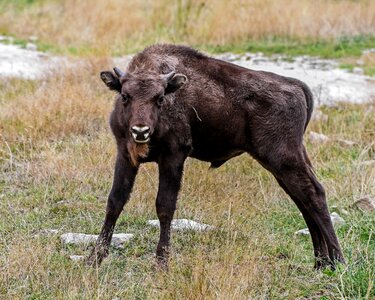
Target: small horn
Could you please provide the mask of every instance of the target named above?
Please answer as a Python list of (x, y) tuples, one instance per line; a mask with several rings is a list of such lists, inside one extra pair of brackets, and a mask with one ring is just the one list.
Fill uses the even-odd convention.
[(166, 81), (167, 83), (171, 78), (172, 80), (172, 78), (175, 74), (175, 72), (173, 71), (167, 74), (162, 74), (160, 75), (162, 79)]
[(119, 78), (124, 76), (126, 74), (118, 68), (116, 67), (113, 68), (113, 69), (115, 73)]

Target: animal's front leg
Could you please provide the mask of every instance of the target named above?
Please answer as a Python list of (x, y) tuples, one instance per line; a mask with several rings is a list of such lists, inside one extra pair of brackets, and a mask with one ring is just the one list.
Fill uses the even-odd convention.
[(115, 225), (116, 222), (125, 204), (128, 200), (133, 186), (138, 167), (134, 167), (129, 161), (128, 159), (119, 154), (118, 155), (116, 162), (114, 177), (112, 188), (108, 198), (105, 220), (95, 246), (86, 262), (90, 265), (100, 264), (103, 258), (107, 256)]
[(160, 237), (156, 252), (156, 256), (159, 263), (163, 266), (167, 266), (170, 240), (170, 228), (176, 206), (177, 197), (180, 188), (185, 156), (178, 159), (176, 154), (173, 158), (163, 159), (159, 162), (159, 188), (156, 201), (156, 206), (157, 214), (160, 224)]

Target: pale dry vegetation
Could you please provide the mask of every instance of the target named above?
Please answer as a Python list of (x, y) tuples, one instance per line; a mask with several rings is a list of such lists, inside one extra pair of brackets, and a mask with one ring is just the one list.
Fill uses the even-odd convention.
[(34, 34), (44, 43), (63, 51), (68, 49), (72, 53), (116, 54), (138, 50), (148, 44), (159, 42), (167, 42), (184, 43), (192, 45), (226, 45), (258, 40), (271, 39), (275, 37), (291, 39), (317, 41), (326, 40), (331, 41), (344, 36), (363, 36), (375, 34), (375, 2), (370, 0), (355, 1), (349, 0), (336, 1), (332, 0), (219, 0), (137, 1), (108, 0), (88, 1), (67, 0), (61, 1), (31, 1), (32, 4), (16, 4), (19, 2), (5, 1), (0, 7), (0, 32), (26, 39)]
[(158, 237), (158, 230), (146, 226), (147, 219), (156, 217), (154, 206), (157, 186), (157, 167), (152, 164), (142, 166), (132, 197), (118, 223), (117, 232), (135, 233), (135, 239), (123, 250), (115, 250), (98, 270), (68, 260), (68, 255), (89, 253), (84, 247), (64, 247), (56, 235), (43, 234), (44, 229), (56, 228), (61, 231), (98, 233), (104, 215), (105, 201), (110, 188), (115, 149), (107, 121), (112, 105), (112, 94), (102, 86), (97, 75), (98, 70), (109, 68), (107, 60), (91, 59), (84, 62), (80, 68), (60, 72), (41, 81), (9, 80), (1, 81), (0, 96), (0, 169), (0, 298), (11, 299), (111, 299), (116, 296), (125, 299), (317, 299), (372, 299), (375, 295), (373, 281), (375, 270), (374, 216), (362, 213), (351, 207), (355, 199), (361, 196), (375, 193), (375, 165), (359, 166), (360, 162), (374, 157), (375, 117), (374, 105), (340, 105), (335, 108), (323, 108), (329, 116), (328, 123), (313, 122), (308, 128), (338, 138), (355, 140), (357, 145), (347, 148), (331, 143), (320, 146), (308, 145), (310, 155), (316, 166), (318, 175), (327, 189), (329, 206), (347, 210), (348, 214), (343, 216), (348, 222), (338, 232), (348, 264), (335, 272), (317, 272), (312, 269), (313, 259), (310, 239), (293, 236), (295, 231), (306, 226), (295, 206), (281, 190), (273, 178), (252, 159), (244, 155), (231, 161), (215, 171), (208, 171), (208, 164), (192, 160), (187, 161), (183, 188), (181, 192), (176, 217), (193, 219), (214, 225), (216, 229), (208, 233), (174, 232), (171, 266), (169, 273), (155, 272), (153, 255)]

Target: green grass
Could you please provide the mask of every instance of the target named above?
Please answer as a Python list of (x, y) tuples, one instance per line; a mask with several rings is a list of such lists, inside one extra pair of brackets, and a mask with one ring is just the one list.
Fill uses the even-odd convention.
[(375, 44), (375, 37), (371, 36), (359, 35), (361, 36), (342, 37), (331, 40), (313, 41), (295, 40), (287, 38), (276, 37), (258, 41), (250, 41), (233, 45), (221, 45), (217, 46), (213, 45), (203, 45), (202, 47), (214, 53), (231, 52), (239, 53), (250, 52), (262, 52), (269, 55), (274, 53), (285, 54), (292, 56), (301, 55), (305, 55), (318, 56), (324, 58), (330, 58), (357, 57), (361, 56), (363, 49), (373, 48)]
[[(289, 56), (306, 55), (337, 59), (349, 57), (361, 57), (363, 50), (374, 47), (375, 43), (375, 37), (371, 36), (364, 36), (360, 36), (346, 37), (342, 37), (335, 40), (327, 41), (311, 41), (295, 40), (288, 38), (271, 38), (263, 40), (253, 40), (246, 42), (233, 45), (212, 45), (208, 44), (198, 45), (191, 45), (214, 54), (218, 54), (226, 52), (232, 52), (240, 54), (247, 52), (261, 52), (267, 55), (276, 54), (284, 54)], [(39, 51), (46, 51), (57, 54), (67, 54), (75, 56), (89, 56), (97, 52), (96, 48), (91, 48), (89, 45), (77, 47), (70, 46), (63, 48), (44, 41), (35, 41)], [(140, 51), (148, 44), (129, 49), (120, 47), (121, 51), (118, 48), (113, 55), (119, 56)], [(374, 67), (370, 66), (364, 66), (364, 70), (366, 74), (371, 75), (375, 73)], [(23, 47), (26, 46), (27, 40), (15, 38), (14, 43)], [(355, 64), (341, 64), (342, 68), (351, 70)], [(3, 35), (9, 35), (4, 32)]]
[[(374, 66), (370, 66), (364, 65), (365, 66), (360, 66), (363, 70), (363, 74), (369, 76), (375, 76), (375, 68)], [(353, 63), (352, 64), (348, 63), (342, 63), (341, 65), (340, 63), (340, 68), (347, 70), (352, 72), (355, 67), (358, 67), (358, 65)]]

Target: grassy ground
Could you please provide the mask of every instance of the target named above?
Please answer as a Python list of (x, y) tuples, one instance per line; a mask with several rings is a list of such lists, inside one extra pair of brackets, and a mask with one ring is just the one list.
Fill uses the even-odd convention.
[(360, 166), (360, 162), (375, 157), (375, 105), (342, 105), (321, 108), (330, 117), (327, 123), (312, 122), (308, 129), (332, 136), (357, 141), (357, 146), (343, 147), (334, 142), (319, 146), (306, 143), (319, 178), (326, 188), (328, 203), (332, 211), (338, 211), (347, 224), (337, 230), (348, 264), (335, 271), (317, 272), (313, 270), (312, 246), (309, 237), (296, 237), (293, 232), (306, 227), (297, 209), (277, 185), (274, 179), (252, 159), (245, 155), (232, 160), (217, 170), (208, 172), (208, 164), (192, 160), (187, 161), (183, 186), (178, 203), (177, 218), (190, 218), (216, 226), (215, 230), (205, 233), (175, 232), (172, 238), (173, 250), (169, 273), (155, 272), (153, 255), (158, 238), (158, 230), (146, 226), (147, 219), (156, 217), (154, 202), (157, 190), (157, 168), (152, 164), (142, 166), (130, 201), (119, 220), (116, 232), (135, 233), (135, 238), (122, 250), (112, 249), (110, 256), (98, 270), (71, 261), (68, 255), (77, 254), (88, 255), (88, 250), (83, 247), (61, 245), (58, 235), (43, 234), (44, 229), (57, 229), (61, 232), (75, 232), (98, 233), (104, 216), (105, 202), (110, 188), (115, 152), (114, 143), (108, 128), (108, 115), (111, 109), (111, 94), (99, 84), (97, 74), (108, 62), (100, 59), (90, 59), (80, 71), (66, 71), (43, 81), (3, 80), (0, 84), (0, 299), (11, 299), (135, 299), (375, 299), (375, 215), (360, 212), (351, 206), (356, 198), (370, 194), (375, 195), (375, 165)]
[(40, 48), (77, 55), (116, 55), (135, 52), (150, 44), (162, 42), (184, 43), (200, 47), (205, 46), (216, 51), (239, 49), (254, 51), (279, 52), (317, 54), (327, 56), (359, 55), (361, 49), (373, 47), (375, 31), (375, 2), (370, 0), (355, 1), (347, 0), (338, 1), (330, 0), (231, 0), (179, 0), (175, 1), (115, 0), (80, 1), (72, 0), (56, 1), (52, 0), (0, 0), (0, 34), (10, 35), (26, 40), (31, 36), (38, 36)]
[(187, 44), (212, 53), (231, 52), (262, 52), (266, 54), (280, 53), (292, 56), (297, 55), (308, 55), (339, 59), (341, 67), (351, 71), (356, 67), (362, 68), (365, 75), (375, 76), (375, 53), (362, 54), (364, 49), (374, 48), (375, 42), (375, 2), (368, 0), (357, 1), (311, 0), (233, 0), (229, 2), (225, 0), (198, 0), (158, 1), (132, 0), (128, 1), (114, 0), (83, 1), (69, 0), (0, 0), (0, 34), (14, 37), (14, 43), (25, 46), (31, 37), (37, 37), (36, 43), (39, 50), (59, 54), (85, 57), (132, 54), (151, 44), (168, 42)]
[(122, 250), (112, 249), (110, 256), (98, 270), (70, 261), (69, 254), (89, 254), (84, 247), (63, 246), (58, 235), (44, 234), (45, 229), (77, 232), (98, 233), (103, 220), (106, 200), (111, 185), (115, 148), (108, 126), (108, 115), (112, 108), (111, 95), (99, 82), (97, 73), (108, 66), (107, 58), (94, 58), (131, 53), (155, 42), (189, 43), (212, 52), (235, 51), (262, 51), (266, 53), (306, 54), (340, 58), (344, 68), (363, 66), (367, 74), (373, 74), (375, 65), (374, 55), (362, 55), (362, 49), (374, 47), (375, 25), (375, 1), (252, 0), (216, 1), (142, 1), (99, 0), (94, 2), (69, 0), (0, 0), (0, 33), (15, 36), (19, 44), (24, 45), (31, 35), (38, 36), (38, 48), (58, 53), (84, 56), (87, 65), (73, 71), (63, 71), (47, 80), (33, 81), (13, 79), (0, 80), (0, 299), (150, 299), (375, 299), (375, 215), (362, 213), (351, 206), (356, 199), (366, 195), (375, 195), (375, 165), (360, 166), (360, 162), (375, 158), (375, 103), (366, 105), (341, 105), (321, 108), (330, 117), (327, 123), (312, 122), (307, 129), (358, 142), (354, 147), (343, 147), (334, 142), (319, 146), (306, 143), (320, 180), (326, 186), (328, 205), (346, 220), (346, 224), (337, 230), (348, 264), (335, 271), (316, 272), (312, 269), (313, 261), (311, 240), (307, 237), (295, 237), (294, 231), (306, 227), (296, 207), (277, 185), (274, 179), (251, 158), (244, 155), (232, 160), (217, 170), (208, 172), (208, 164), (192, 160), (187, 160), (183, 188), (180, 194), (176, 218), (190, 218), (216, 226), (215, 230), (205, 233), (175, 232), (172, 239), (173, 249), (169, 273), (155, 272), (153, 255), (158, 238), (158, 230), (147, 227), (146, 220), (156, 217), (154, 202), (157, 190), (157, 168), (151, 164), (142, 166), (131, 199), (117, 225), (116, 232), (135, 233), (135, 238)]

